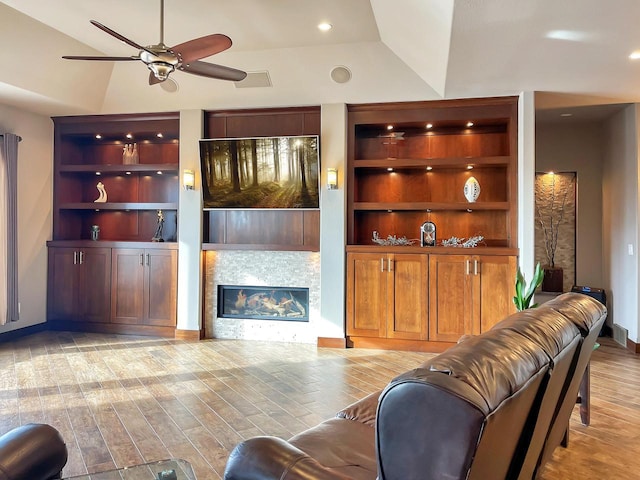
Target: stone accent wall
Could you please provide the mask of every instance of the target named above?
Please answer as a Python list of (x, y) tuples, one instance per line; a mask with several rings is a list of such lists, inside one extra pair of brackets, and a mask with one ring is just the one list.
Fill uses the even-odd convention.
[(576, 189), (577, 177), (575, 172), (566, 173), (544, 174), (537, 172), (535, 182), (535, 200), (536, 204), (535, 221), (535, 261), (544, 266), (548, 263), (545, 251), (545, 236), (540, 221), (540, 213), (549, 227), (549, 215), (553, 215), (554, 219), (560, 218), (560, 208), (565, 209), (557, 231), (558, 235), (557, 246), (555, 253), (555, 266), (563, 268), (563, 291), (569, 291), (574, 284), (576, 276)]
[[(320, 254), (316, 252), (242, 251), (207, 251), (205, 255), (204, 304), (204, 313), (203, 320), (206, 338), (243, 339), (311, 343), (317, 343), (317, 325), (320, 320)], [(301, 287), (309, 288), (309, 322), (302, 322), (224, 318), (217, 318), (217, 285), (231, 285)]]

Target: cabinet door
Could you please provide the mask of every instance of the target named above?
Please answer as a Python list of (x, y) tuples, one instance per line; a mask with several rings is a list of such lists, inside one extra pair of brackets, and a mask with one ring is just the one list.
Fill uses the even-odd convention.
[(393, 338), (427, 340), (428, 335), (428, 265), (427, 254), (397, 254), (389, 256), (389, 272), (388, 277), (392, 284), (387, 290), (392, 293), (387, 300), (390, 302), (387, 329), (387, 337)]
[(48, 252), (48, 320), (76, 320), (79, 318), (78, 311), (78, 293), (79, 277), (78, 250), (73, 248), (61, 247), (49, 247)]
[(111, 321), (115, 323), (135, 325), (143, 322), (144, 308), (144, 294), (145, 280), (144, 249), (112, 249), (111, 294)]
[(473, 333), (478, 334), (485, 332), (505, 317), (516, 311), (513, 301), (517, 263), (516, 256), (481, 255), (473, 257), (473, 267), (475, 275), (473, 277), (473, 316), (474, 320)]
[(387, 256), (383, 254), (357, 253), (348, 253), (347, 258), (347, 335), (385, 338), (386, 334), (387, 310)]
[(149, 325), (162, 326), (175, 326), (177, 313), (177, 250), (145, 250), (145, 269), (144, 308), (144, 323)]
[(111, 274), (111, 248), (84, 248), (78, 251), (79, 263), (78, 310), (81, 321), (106, 323), (110, 322), (110, 296)]
[(470, 271), (471, 263), (470, 257), (465, 255), (429, 255), (429, 341), (443, 341), (456, 342), (463, 334), (472, 334), (472, 323), (471, 284), (472, 276)]

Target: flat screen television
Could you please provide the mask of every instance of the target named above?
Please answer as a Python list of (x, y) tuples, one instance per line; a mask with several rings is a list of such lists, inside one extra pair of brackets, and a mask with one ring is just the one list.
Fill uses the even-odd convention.
[(203, 201), (205, 209), (228, 208), (246, 209), (253, 208), (278, 209), (299, 208), (319, 208), (319, 139), (317, 135), (248, 138), (221, 138), (200, 140), (200, 149)]

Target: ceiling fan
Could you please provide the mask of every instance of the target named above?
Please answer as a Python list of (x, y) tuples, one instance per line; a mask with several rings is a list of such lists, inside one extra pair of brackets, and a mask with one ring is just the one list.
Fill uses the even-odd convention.
[(90, 23), (121, 41), (139, 50), (137, 55), (120, 57), (116, 56), (65, 56), (61, 58), (73, 60), (114, 61), (126, 61), (141, 60), (150, 70), (149, 85), (160, 84), (166, 91), (177, 91), (177, 84), (169, 76), (173, 71), (177, 70), (209, 78), (234, 81), (241, 81), (247, 76), (246, 72), (226, 66), (200, 61), (200, 59), (219, 53), (231, 47), (232, 43), (230, 38), (222, 34), (213, 34), (198, 38), (170, 47), (164, 45), (164, 0), (160, 0), (160, 38), (159, 43), (154, 45), (142, 46), (104, 25), (94, 20), (90, 20)]

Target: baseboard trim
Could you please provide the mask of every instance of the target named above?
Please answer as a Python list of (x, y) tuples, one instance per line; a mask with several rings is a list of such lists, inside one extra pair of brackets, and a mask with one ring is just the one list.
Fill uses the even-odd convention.
[(640, 352), (640, 344), (638, 344), (634, 342), (627, 338), (627, 349), (631, 351), (632, 353), (639, 354)]
[(317, 347), (328, 348), (342, 348), (342, 349), (346, 348), (346, 340), (347, 339), (343, 338), (318, 337), (317, 342)]
[(4, 342), (13, 341), (23, 337), (48, 330), (49, 330), (48, 326), (46, 322), (38, 324), (6, 332), (0, 334), (0, 343)]
[(189, 330), (175, 329), (175, 339), (181, 340), (196, 341), (200, 340), (204, 338), (204, 330)]

